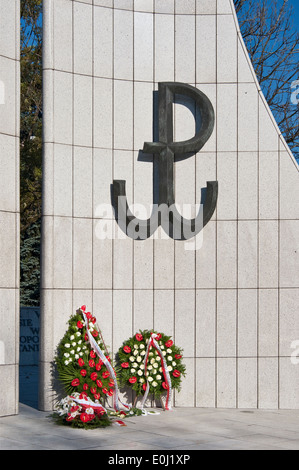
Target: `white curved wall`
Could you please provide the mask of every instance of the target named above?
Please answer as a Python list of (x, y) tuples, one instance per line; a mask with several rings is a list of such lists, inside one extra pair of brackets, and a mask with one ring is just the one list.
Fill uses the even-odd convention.
[[(228, 0), (113, 0), (74, 1), (66, 0), (44, 0), (44, 178), (43, 211), (42, 303), (41, 409), (52, 409), (50, 370), (54, 352), (71, 313), (84, 303), (97, 316), (106, 341), (114, 354), (124, 340), (140, 329), (151, 328), (173, 335), (175, 342), (183, 348), (188, 375), (174, 401), (176, 406), (266, 408), (298, 408), (298, 367), (291, 362), (292, 342), (299, 339), (299, 325), (296, 313), (299, 298), (298, 239), (298, 168), (278, 129), (259, 88), (240, 34), (232, 2)], [(197, 251), (186, 250), (183, 242), (155, 238), (135, 243), (130, 239), (98, 240), (103, 225), (117, 228), (111, 213), (102, 214), (101, 204), (110, 205), (110, 189), (113, 179), (126, 179), (129, 204), (151, 204), (153, 197), (152, 179), (153, 163), (149, 157), (142, 159), (139, 152), (145, 141), (153, 141), (153, 94), (160, 81), (179, 81), (194, 85), (205, 93), (213, 103), (216, 113), (216, 125), (212, 136), (200, 153), (175, 163), (176, 203), (181, 204), (201, 203), (201, 189), (211, 180), (219, 181), (219, 198), (216, 213), (204, 230), (202, 248)], [(184, 106), (175, 105), (175, 139), (183, 140), (194, 135), (194, 118)]]

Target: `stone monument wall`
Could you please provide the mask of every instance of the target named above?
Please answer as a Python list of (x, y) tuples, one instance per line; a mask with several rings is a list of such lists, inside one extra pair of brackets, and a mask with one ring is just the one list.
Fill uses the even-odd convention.
[(0, 332), (0, 416), (10, 415), (18, 413), (19, 387), (18, 373), (19, 351), (19, 246), (20, 242), (19, 231), (19, 132), (20, 105), (19, 94), (20, 79), (19, 64), (20, 23), (19, 0), (0, 0), (0, 252), (1, 267), (0, 272), (0, 319), (1, 323)]
[[(299, 209), (298, 167), (276, 124), (257, 81), (240, 33), (233, 2), (229, 0), (44, 0), (44, 171), (42, 237), (41, 374), (40, 409), (52, 410), (51, 363), (56, 347), (63, 335), (70, 315), (84, 303), (97, 318), (106, 342), (114, 355), (122, 342), (140, 329), (156, 329), (173, 336), (175, 343), (183, 348), (187, 374), (180, 393), (174, 396), (174, 406), (244, 408), (298, 408), (299, 374), (297, 360), (299, 333), (298, 307), (299, 301)], [(158, 82), (186, 82), (204, 92), (214, 106), (216, 120), (212, 136), (198, 154), (179, 159), (174, 163), (176, 205), (201, 203), (207, 181), (218, 181), (219, 193), (216, 211), (202, 232), (197, 245), (163, 237), (160, 229), (149, 239), (136, 242), (117, 229), (111, 206), (111, 186), (114, 180), (125, 180), (129, 206), (135, 214), (140, 203), (149, 208), (154, 199), (153, 174), (156, 170), (152, 156), (142, 154), (143, 142), (153, 142), (156, 129), (153, 125)], [(177, 142), (193, 137), (195, 109), (178, 100), (174, 107), (174, 135)]]

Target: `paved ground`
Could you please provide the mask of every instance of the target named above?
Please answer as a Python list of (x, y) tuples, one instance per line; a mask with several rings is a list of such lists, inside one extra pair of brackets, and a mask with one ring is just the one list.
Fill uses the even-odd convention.
[(38, 367), (20, 367), (20, 410), (19, 415), (0, 418), (0, 450), (87, 450), (130, 451), (134, 456), (134, 451), (168, 451), (179, 450), (185, 452), (197, 450), (299, 450), (299, 410), (294, 411), (236, 410), (181, 408), (175, 408), (171, 413), (160, 410), (160, 414), (136, 417), (126, 419), (126, 427), (112, 426), (108, 428), (88, 431), (57, 426), (47, 412), (37, 411)]
[(194, 450), (299, 450), (299, 411), (264, 411), (176, 408), (171, 412), (162, 412), (158, 415), (151, 415), (131, 418), (126, 420), (127, 427), (112, 426), (108, 428), (88, 431), (68, 428), (54, 424), (48, 413), (39, 411), (27, 405), (20, 404), (20, 415), (0, 418), (0, 450), (105, 450), (109, 451), (122, 450), (130, 451), (134, 456), (134, 451), (157, 450), (178, 450), (186, 452)]

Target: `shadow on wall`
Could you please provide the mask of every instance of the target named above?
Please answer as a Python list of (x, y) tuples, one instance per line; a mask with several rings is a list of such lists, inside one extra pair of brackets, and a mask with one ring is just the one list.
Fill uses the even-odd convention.
[(19, 383), (19, 401), (22, 403), (32, 407), (38, 409), (38, 399), (39, 363), (39, 343), (40, 339), (39, 335), (40, 329), (40, 307), (21, 307), (20, 312), (20, 348)]

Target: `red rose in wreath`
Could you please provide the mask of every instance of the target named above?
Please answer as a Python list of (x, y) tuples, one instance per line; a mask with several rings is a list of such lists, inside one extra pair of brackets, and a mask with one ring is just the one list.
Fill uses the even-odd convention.
[(130, 353), (131, 352), (131, 348), (128, 346), (124, 346), (123, 350), (124, 350), (125, 353)]
[(80, 321), (77, 322), (77, 327), (80, 329), (84, 328), (83, 327), (83, 323)]
[(173, 345), (173, 341), (172, 340), (168, 340), (165, 344), (166, 347), (169, 348)]
[(142, 341), (143, 339), (143, 338), (142, 334), (138, 333), (135, 335), (136, 340), (138, 341)]
[(80, 418), (82, 422), (88, 422), (90, 419), (88, 414), (86, 413), (81, 413)]
[(106, 371), (102, 373), (102, 376), (104, 379), (109, 377), (110, 375), (109, 371)]
[(127, 362), (123, 362), (121, 365), (122, 368), (129, 368), (129, 363)]
[(95, 381), (97, 378), (97, 374), (98, 373), (94, 372), (90, 375), (91, 380)]
[(73, 379), (71, 383), (72, 386), (74, 387), (79, 386), (80, 382), (81, 381), (77, 378), (75, 379)]
[(137, 379), (134, 375), (133, 377), (131, 377), (129, 378), (129, 382), (132, 384), (136, 383)]
[(178, 377), (180, 377), (181, 373), (179, 372), (181, 371), (175, 370), (174, 369), (173, 376), (177, 378)]

